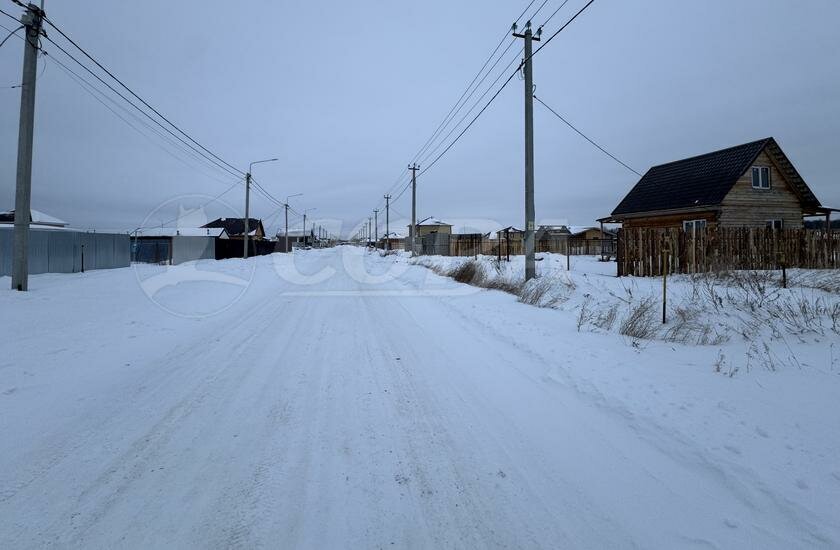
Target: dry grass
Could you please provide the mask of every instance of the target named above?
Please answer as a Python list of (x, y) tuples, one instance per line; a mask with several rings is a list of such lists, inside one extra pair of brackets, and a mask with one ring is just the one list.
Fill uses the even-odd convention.
[(475, 286), (482, 286), (482, 283), (486, 281), (486, 276), (483, 268), (476, 260), (469, 260), (450, 270), (446, 275), (458, 282)]
[(629, 306), (629, 310), (627, 315), (620, 324), (619, 331), (621, 335), (636, 339), (645, 340), (652, 339), (657, 333), (657, 321), (656, 310), (657, 302), (653, 295), (642, 299), (638, 302)]
[(567, 278), (551, 277), (541, 277), (520, 285), (518, 293), (518, 298), (520, 302), (541, 307), (555, 307), (559, 304), (568, 300), (574, 291), (576, 287), (573, 281)]

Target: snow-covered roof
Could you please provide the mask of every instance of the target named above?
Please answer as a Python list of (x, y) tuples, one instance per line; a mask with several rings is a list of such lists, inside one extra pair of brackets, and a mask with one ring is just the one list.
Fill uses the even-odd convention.
[(136, 231), (136, 235), (140, 237), (170, 237), (177, 236), (208, 237), (229, 238), (224, 228), (203, 228), (181, 227), (158, 227), (141, 229)]
[[(591, 230), (595, 230), (600, 231), (600, 226), (577, 226), (573, 225), (567, 227), (572, 235), (578, 235), (586, 232)], [(605, 228), (604, 229), (605, 234), (611, 234), (614, 232), (609, 229)]]
[[(32, 224), (39, 224), (44, 226), (57, 227), (64, 227), (68, 225), (67, 222), (34, 209), (30, 209), (30, 219)], [(0, 223), (14, 223), (14, 209), (0, 213)]]
[(447, 226), (451, 227), (451, 225), (445, 222), (435, 218), (431, 218), (417, 223), (418, 226)]
[(390, 232), (390, 233), (382, 235), (382, 238), (397, 239), (405, 239), (406, 237), (405, 235), (397, 233), (398, 232)]

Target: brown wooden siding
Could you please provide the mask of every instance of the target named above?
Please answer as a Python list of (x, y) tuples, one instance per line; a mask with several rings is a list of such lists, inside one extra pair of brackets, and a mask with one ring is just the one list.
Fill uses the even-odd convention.
[(694, 212), (677, 214), (659, 215), (653, 215), (642, 217), (623, 220), (623, 227), (628, 229), (635, 228), (669, 228), (682, 229), (683, 221), (704, 219), (710, 226), (716, 223), (717, 215), (716, 211), (707, 211), (705, 212)]
[(771, 189), (753, 189), (752, 184), (752, 173), (750, 168), (739, 179), (721, 203), (721, 213), (719, 222), (722, 227), (765, 227), (768, 220), (775, 219), (784, 219), (784, 228), (802, 228), (802, 210), (799, 199), (782, 173), (764, 150), (754, 162), (753, 166), (769, 166), (771, 174)]

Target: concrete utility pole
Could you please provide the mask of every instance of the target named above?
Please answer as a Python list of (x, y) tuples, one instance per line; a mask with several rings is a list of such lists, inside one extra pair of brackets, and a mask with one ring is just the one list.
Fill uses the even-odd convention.
[(21, 96), (15, 202), (12, 288), (21, 291), (28, 291), (28, 269), (29, 227), (31, 219), (31, 183), (34, 131), (35, 94), (36, 90), (38, 41), (41, 33), (43, 10), (30, 3), (21, 19), (26, 32), (21, 89)]
[(308, 212), (316, 210), (316, 208), (309, 208), (311, 209), (306, 209), (303, 213), (303, 230), (304, 248), (307, 244), (306, 223), (307, 214)]
[(412, 208), (410, 232), (409, 238), (411, 245), (411, 255), (416, 256), (416, 187), (416, 173), (419, 168), (419, 166), (415, 163), (408, 167), (412, 172), (412, 178), (411, 182), (412, 190)]
[(385, 245), (385, 250), (390, 251), (390, 241), (389, 218), (389, 204), (391, 197), (390, 193), (383, 196), (386, 201), (386, 222)]
[(374, 210), (374, 248), (377, 249), (378, 247), (378, 211), (380, 210)]
[(289, 205), (288, 203), (290, 198), (302, 196), (302, 193), (298, 193), (296, 194), (287, 196), (284, 203), (285, 213), (285, 252), (290, 252), (289, 244), (288, 229), (288, 215)]
[(524, 239), (525, 265), (525, 281), (535, 278), (535, 244), (534, 240), (535, 218), (534, 193), (534, 159), (533, 136), (533, 81), (532, 58), (532, 41), (540, 41), (541, 28), (537, 30), (536, 37), (531, 33), (531, 21), (527, 21), (524, 34), (516, 34), (516, 24), (513, 25), (513, 36), (524, 39), (525, 44), (524, 49), (525, 105), (525, 231)]
[(245, 215), (244, 224), (244, 236), (243, 240), (244, 246), (243, 258), (248, 259), (249, 227), (249, 205), (250, 185), (252, 177), (252, 173), (253, 165), (257, 164), (277, 161), (277, 158), (273, 158), (252, 162), (249, 165), (249, 169), (246, 175)]
[(367, 231), (367, 246), (369, 247), (371, 242), (371, 238), (372, 234), (371, 227), (372, 218), (370, 217), (368, 218)]
[(250, 187), (251, 175), (250, 171), (246, 175), (246, 183), (245, 206), (244, 231), (243, 241), (244, 245), (243, 258), (248, 259), (249, 230), (249, 201)]
[(288, 211), (289, 207), (288, 203), (284, 203), (285, 217), (285, 225), (284, 238), (285, 236), (284, 252), (289, 252), (288, 224)]

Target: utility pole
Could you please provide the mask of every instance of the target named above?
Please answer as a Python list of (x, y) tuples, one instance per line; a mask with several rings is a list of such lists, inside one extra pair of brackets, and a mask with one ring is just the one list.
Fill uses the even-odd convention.
[(302, 193), (298, 193), (296, 194), (290, 195), (286, 197), (286, 201), (284, 202), (285, 212), (285, 252), (291, 252), (289, 247), (288, 226), (288, 216), (289, 206), (288, 202), (290, 198), (302, 196)]
[(533, 80), (532, 57), (532, 41), (540, 41), (541, 28), (538, 29), (536, 35), (531, 34), (531, 21), (527, 21), (524, 34), (516, 34), (516, 24), (513, 25), (513, 36), (524, 39), (524, 53), (525, 101), (525, 232), (524, 238), (525, 266), (525, 280), (527, 281), (535, 277), (535, 245), (534, 240), (535, 218), (534, 193), (534, 157), (533, 134)]
[(289, 207), (288, 203), (284, 203), (285, 217), (285, 233), (284, 231), (285, 241), (284, 252), (290, 252), (289, 248), (288, 227), (288, 213)]
[(372, 234), (371, 229), (371, 224), (372, 218), (370, 217), (368, 218), (367, 231), (367, 245), (369, 248)]
[(374, 249), (378, 249), (378, 211), (380, 210), (374, 210)]
[(306, 219), (307, 215), (308, 212), (316, 210), (316, 208), (310, 208), (303, 211), (303, 231), (304, 247), (308, 246), (307, 245), (306, 223)]
[(15, 205), (14, 228), (14, 243), (12, 288), (21, 291), (28, 291), (28, 267), (29, 229), (31, 218), (31, 184), (34, 130), (35, 94), (36, 90), (38, 41), (41, 33), (43, 10), (30, 2), (20, 21), (26, 29), (21, 91)]
[(244, 231), (244, 239), (243, 237), (244, 247), (243, 258), (248, 259), (249, 227), (249, 204), (250, 186), (252, 175), (253, 165), (277, 161), (277, 158), (272, 158), (263, 160), (251, 162), (247, 173), (246, 174), (246, 185), (245, 208)]
[(243, 258), (247, 260), (248, 256), (249, 230), (249, 199), (251, 176), (250, 170), (246, 175), (246, 184), (245, 207), (244, 230), (244, 234), (243, 241), (244, 245)]
[(412, 172), (412, 178), (411, 182), (412, 190), (412, 205), (411, 222), (409, 239), (411, 244), (411, 256), (416, 256), (416, 179), (416, 173), (419, 168), (419, 166), (415, 163), (408, 167)]
[(391, 197), (390, 193), (383, 196), (386, 201), (386, 222), (385, 245), (385, 250), (390, 251), (390, 241), (389, 218), (389, 204)]

